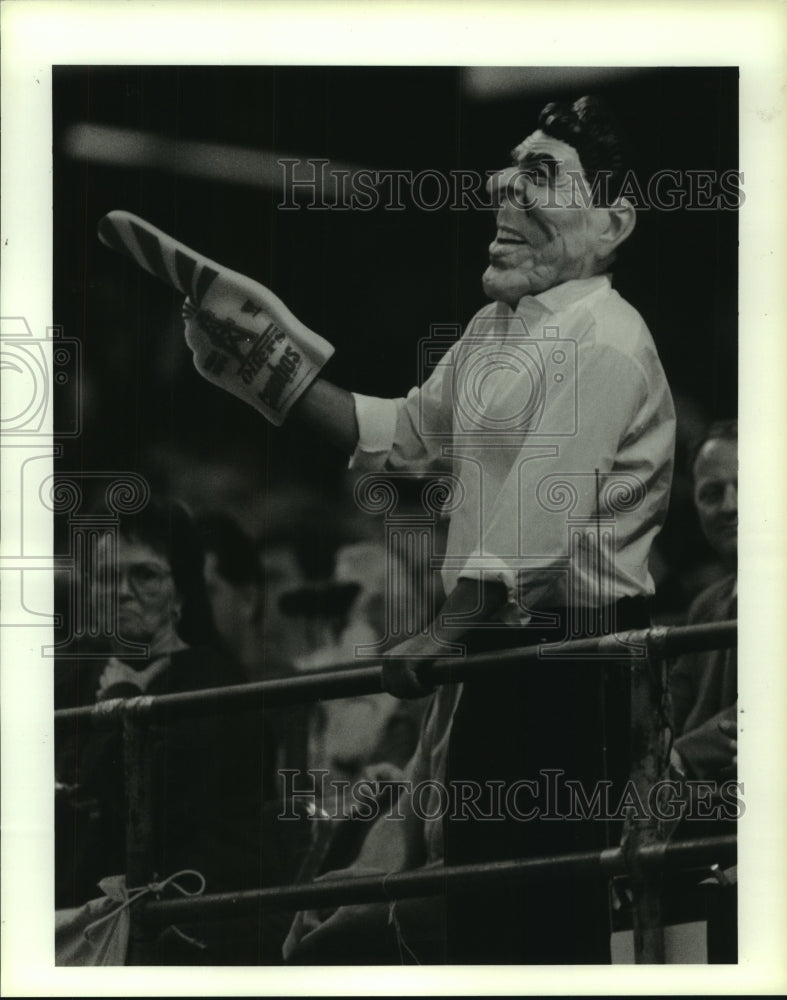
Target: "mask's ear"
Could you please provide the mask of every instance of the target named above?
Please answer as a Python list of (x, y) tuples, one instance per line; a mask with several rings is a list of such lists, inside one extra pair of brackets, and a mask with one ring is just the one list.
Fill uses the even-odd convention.
[(613, 255), (615, 251), (631, 234), (636, 224), (636, 211), (631, 203), (627, 198), (623, 197), (603, 211), (606, 218), (597, 237), (598, 258), (603, 261)]

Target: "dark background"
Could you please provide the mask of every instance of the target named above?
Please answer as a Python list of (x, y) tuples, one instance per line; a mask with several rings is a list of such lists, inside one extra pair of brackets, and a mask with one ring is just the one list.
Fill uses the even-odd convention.
[[(592, 92), (608, 100), (630, 136), (638, 177), (663, 169), (723, 171), (738, 168), (738, 76), (736, 68), (657, 68), (593, 74), (572, 68), (570, 87), (555, 73), (519, 70), (517, 86), (479, 94), (467, 85), (467, 71), (455, 68), (329, 67), (54, 67), (54, 320), (82, 344), (83, 432), (63, 442), (62, 469), (138, 471), (160, 492), (177, 492), (194, 505), (228, 508), (257, 535), (265, 496), (295, 482), (325, 504), (342, 494), (344, 458), (292, 425), (275, 430), (241, 402), (207, 384), (195, 373), (181, 334), (180, 296), (98, 242), (96, 222), (117, 207), (136, 213), (196, 250), (271, 287), (304, 323), (330, 340), (337, 351), (324, 373), (342, 386), (374, 395), (402, 395), (418, 378), (418, 343), (435, 323), (465, 323), (485, 302), (480, 282), (494, 228), (490, 211), (279, 211), (280, 193), (263, 187), (194, 179), (173, 170), (85, 161), (68, 155), (65, 138), (76, 123), (113, 125), (185, 140), (216, 142), (303, 157), (320, 157), (375, 169), (489, 170), (507, 165), (511, 148), (531, 131), (543, 104)], [(678, 407), (680, 462), (705, 421), (735, 415), (737, 402), (737, 213), (733, 211), (640, 211), (636, 232), (621, 254), (614, 285), (643, 315), (656, 340)], [(670, 519), (659, 542), (661, 564), (655, 575), (668, 581), (706, 558), (693, 515), (684, 473), (677, 476)]]

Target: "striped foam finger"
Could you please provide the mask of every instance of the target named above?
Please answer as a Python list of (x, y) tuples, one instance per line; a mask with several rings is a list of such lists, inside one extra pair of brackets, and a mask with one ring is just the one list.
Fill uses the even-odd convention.
[(128, 256), (144, 269), (188, 296), (199, 306), (203, 297), (223, 268), (179, 242), (144, 220), (124, 210), (114, 210), (101, 219), (98, 226), (98, 235), (103, 243), (113, 249)]

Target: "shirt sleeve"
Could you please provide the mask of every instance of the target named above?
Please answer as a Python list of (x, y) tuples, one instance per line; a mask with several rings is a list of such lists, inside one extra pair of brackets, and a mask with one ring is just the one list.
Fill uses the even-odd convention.
[(451, 387), (453, 350), (449, 350), (439, 362), (423, 385), (412, 389), (405, 398), (385, 399), (353, 393), (359, 430), (359, 443), (350, 461), (350, 468), (359, 470), (406, 469), (413, 471), (437, 470), (446, 464), (443, 458), (444, 447), (451, 441), (452, 423)]
[(372, 471), (383, 468), (393, 445), (396, 428), (398, 409), (403, 400), (377, 398), (353, 393), (356, 415), (359, 431), (359, 441), (356, 449), (350, 460), (350, 468)]

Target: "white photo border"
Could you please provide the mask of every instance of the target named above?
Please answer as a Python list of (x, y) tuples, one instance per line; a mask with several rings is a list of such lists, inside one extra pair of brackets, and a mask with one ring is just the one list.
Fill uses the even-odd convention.
[[(52, 833), (52, 663), (35, 652), (50, 641), (47, 627), (15, 628), (9, 604), (3, 608), (2, 649), (2, 993), (7, 996), (217, 995), (526, 994), (773, 993), (787, 988), (785, 820), (784, 765), (787, 755), (783, 622), (785, 529), (781, 485), (786, 480), (785, 359), (784, 249), (787, 88), (784, 75), (787, 8), (780, 2), (637, 3), (529, 2), (356, 3), (314, 2), (182, 2), (6, 0), (2, 5), (2, 290), (0, 316), (24, 316), (35, 336), (52, 327), (52, 138), (51, 105), (52, 67), (59, 64), (230, 64), (545, 65), (740, 66), (740, 161), (747, 198), (740, 215), (740, 401), (741, 466), (740, 655), (743, 663), (740, 774), (745, 777), (746, 816), (741, 821), (740, 962), (734, 967), (495, 968), (201, 969), (56, 969), (53, 956)], [(21, 452), (2, 448), (4, 557), (22, 542), (13, 514), (24, 509), (25, 528), (51, 547), (50, 513), (14, 493)], [(20, 600), (45, 611), (51, 599), (46, 573)]]

